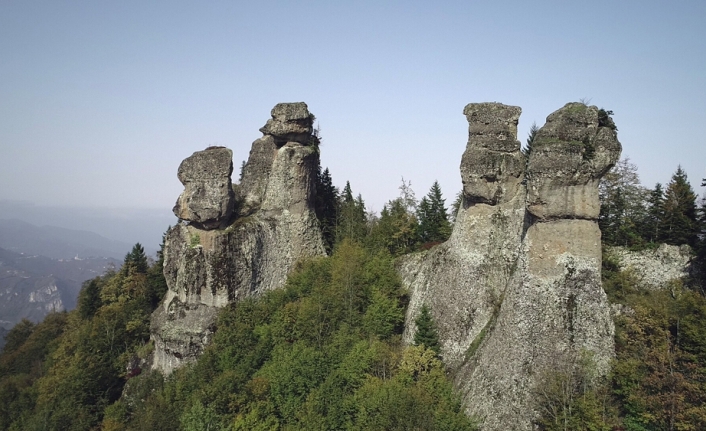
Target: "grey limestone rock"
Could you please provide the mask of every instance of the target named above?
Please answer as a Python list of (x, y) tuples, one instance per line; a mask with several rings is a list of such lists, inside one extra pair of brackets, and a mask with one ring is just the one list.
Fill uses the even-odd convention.
[(538, 132), (528, 164), (520, 153), (515, 133), (520, 108), (494, 104), (469, 104), (464, 111), (469, 122), (469, 141), (461, 164), (464, 198), (452, 235), (447, 242), (423, 253), (407, 256), (397, 261), (398, 269), (411, 294), (404, 339), (411, 342), (415, 329), (413, 323), (422, 304), (428, 304), (438, 326), (444, 360), (452, 371), (456, 387), (461, 391), (467, 413), (482, 419), (484, 430), (531, 430), (539, 407), (536, 396), (546, 373), (558, 370), (573, 371), (587, 355), (591, 357), (598, 375), (606, 374), (613, 354), (613, 326), (609, 304), (600, 284), (601, 254), (600, 232), (596, 220), (599, 207), (597, 187), (600, 179), (618, 159), (621, 150), (612, 120), (601, 117), (600, 109), (579, 104), (569, 104), (549, 116), (546, 125)]
[(537, 133), (530, 156), (528, 170), (528, 210), (535, 216), (541, 218), (576, 218), (597, 219), (600, 211), (597, 185), (600, 179), (615, 163), (621, 151), (621, 147), (618, 141), (615, 126), (609, 116), (594, 106), (587, 106), (581, 103), (568, 103), (562, 108), (548, 116), (546, 123)]
[(669, 288), (671, 283), (688, 277), (691, 271), (692, 251), (688, 245), (679, 246), (662, 244), (656, 249), (652, 250), (632, 251), (623, 247), (610, 247), (607, 251), (617, 259), (620, 270), (625, 271), (632, 271), (635, 276), (639, 278), (641, 285), (654, 289), (664, 289)]
[(178, 178), (185, 187), (184, 191), (179, 197), (173, 211), (178, 218), (192, 223), (206, 229), (214, 229), (230, 221), (234, 206), (234, 195), (231, 181), (232, 167), (232, 150), (222, 147), (210, 147), (203, 151), (196, 152), (181, 163), (178, 170)]
[[(301, 101), (297, 103), (280, 103), (273, 108), (271, 114), (272, 118), (259, 130), (265, 135), (253, 142), (248, 161), (244, 167), (239, 193), (240, 207), (239, 212), (244, 215), (251, 213), (259, 209), (265, 199), (265, 195), (271, 173), (281, 148), (285, 146), (291, 149), (287, 151), (293, 155), (298, 152), (306, 153), (316, 151), (319, 142), (313, 131), (313, 114), (309, 113), (307, 105)], [(292, 150), (293, 147), (310, 146), (310, 150)]]
[[(161, 306), (152, 314), (151, 335), (155, 345), (153, 367), (167, 373), (184, 364), (196, 360), (210, 340), (218, 310), (227, 304), (283, 286), (289, 272), (299, 260), (315, 256), (325, 255), (321, 233), (314, 213), (315, 177), (319, 164), (319, 155), (317, 145), (302, 145), (294, 141), (277, 147), (270, 135), (254, 141), (240, 188), (241, 196), (257, 196), (256, 205), (240, 205), (232, 222), (217, 229), (206, 229), (193, 223), (181, 223), (170, 229), (165, 239), (165, 252), (164, 274), (169, 288)], [(291, 109), (295, 112), (306, 104), (300, 103)], [(277, 105), (283, 112), (290, 112), (285, 105)]]
[(278, 145), (283, 145), (288, 142), (295, 142), (306, 145), (311, 143), (313, 138), (313, 124), (314, 116), (309, 113), (307, 105), (301, 101), (297, 103), (281, 103), (276, 105), (271, 112), (272, 118), (259, 130), (265, 135), (269, 135), (273, 137)]
[(461, 173), (463, 184), (465, 202), (495, 204), (512, 200), (517, 193), (524, 175), (525, 159), (520, 150), (520, 143), (516, 138), (518, 121), (522, 108), (494, 103), (472, 103), (465, 107), (464, 112), (469, 123), (469, 140), (461, 162)]

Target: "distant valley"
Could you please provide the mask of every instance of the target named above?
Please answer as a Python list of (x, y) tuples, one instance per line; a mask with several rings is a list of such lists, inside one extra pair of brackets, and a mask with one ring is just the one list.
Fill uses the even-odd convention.
[(0, 348), (4, 343), (4, 336), (7, 330), (24, 318), (34, 321), (41, 321), (48, 312), (70, 310), (76, 306), (78, 294), (84, 281), (103, 274), (107, 271), (119, 267), (125, 254), (130, 251), (133, 244), (112, 240), (92, 232), (68, 229), (54, 226), (38, 226), (16, 219), (0, 219)]

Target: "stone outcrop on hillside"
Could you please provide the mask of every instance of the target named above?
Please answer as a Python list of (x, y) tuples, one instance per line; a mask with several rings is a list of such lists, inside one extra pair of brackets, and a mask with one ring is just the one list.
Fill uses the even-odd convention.
[(599, 211), (598, 182), (619, 158), (621, 149), (612, 121), (604, 111), (578, 103), (570, 103), (548, 117), (546, 125), (537, 132), (528, 161), (521, 154), (515, 131), (521, 108), (494, 103), (469, 104), (464, 111), (469, 122), (469, 141), (462, 160), (463, 200), (451, 238), (445, 243), (426, 252), (405, 257), (399, 261), (398, 267), (411, 295), (405, 334), (407, 341), (413, 337), (415, 317), (424, 303), (430, 307), (438, 327), (444, 360), (453, 371), (455, 385), (461, 390), (467, 412), (483, 420), (483, 430), (531, 430), (543, 377), (552, 372), (572, 372), (587, 356), (591, 357), (598, 375), (606, 373), (613, 353), (613, 326), (608, 302), (600, 283), (601, 247), (597, 218)]
[(195, 153), (181, 164), (178, 175), (185, 188), (174, 210), (181, 221), (166, 234), (164, 274), (169, 289), (160, 307), (153, 313), (151, 333), (155, 346), (153, 368), (169, 373), (181, 365), (196, 359), (210, 340), (219, 308), (231, 302), (283, 286), (289, 272), (297, 261), (303, 258), (325, 254), (321, 234), (314, 211), (315, 177), (319, 164), (318, 142), (312, 130), (313, 117), (304, 103), (277, 104), (272, 111), (272, 117), (261, 130), (264, 136), (254, 142), (239, 186), (231, 187), (232, 152), (225, 148), (211, 148)]
[(651, 289), (665, 289), (670, 288), (671, 283), (686, 279), (690, 274), (691, 270), (692, 252), (689, 246), (685, 245), (679, 246), (662, 244), (657, 248), (653, 250), (632, 251), (623, 247), (610, 247), (607, 252), (615, 258), (621, 271), (629, 271), (640, 280), (640, 286), (645, 286)]

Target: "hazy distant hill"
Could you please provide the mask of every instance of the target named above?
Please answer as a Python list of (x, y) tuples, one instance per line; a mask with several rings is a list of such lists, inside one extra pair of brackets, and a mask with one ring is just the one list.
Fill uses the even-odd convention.
[(83, 258), (92, 257), (109, 257), (121, 260), (131, 249), (133, 244), (111, 240), (92, 232), (68, 229), (54, 226), (44, 226), (40, 227), (17, 219), (0, 220), (0, 247), (13, 252), (45, 256), (57, 259), (71, 259), (75, 257)]
[[(177, 221), (170, 208), (145, 209), (135, 208), (95, 208), (65, 207), (37, 205), (24, 201), (0, 200), (0, 219), (17, 219), (36, 226), (55, 226), (67, 229), (93, 232), (113, 241), (128, 243), (131, 247), (138, 241), (144, 246), (147, 254), (153, 256), (158, 249), (163, 234), (167, 229), (169, 225), (174, 225)], [(0, 247), (6, 247), (0, 242)], [(122, 253), (124, 255), (129, 249)]]
[(82, 282), (102, 274), (107, 270), (118, 266), (120, 261), (110, 258), (93, 258), (60, 260), (41, 256), (16, 253), (0, 248), (0, 326), (9, 329), (24, 317), (37, 322), (51, 311), (69, 310), (74, 308)]

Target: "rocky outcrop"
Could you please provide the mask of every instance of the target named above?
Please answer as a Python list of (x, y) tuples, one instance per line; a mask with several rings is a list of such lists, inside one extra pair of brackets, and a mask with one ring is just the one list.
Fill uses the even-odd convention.
[(607, 300), (600, 283), (601, 257), (600, 232), (596, 221), (599, 211), (598, 182), (617, 160), (621, 150), (612, 121), (604, 111), (578, 103), (568, 104), (548, 117), (546, 125), (537, 133), (528, 162), (522, 155), (515, 135), (520, 109), (495, 103), (468, 105), (464, 111), (469, 121), (469, 140), (461, 165), (464, 201), (449, 241), (425, 253), (403, 258), (398, 265), (411, 296), (405, 338), (410, 341), (415, 330), (413, 322), (422, 304), (429, 304), (438, 326), (444, 360), (453, 371), (455, 383), (462, 393), (467, 412), (481, 418), (484, 430), (530, 430), (537, 411), (537, 396), (547, 373), (562, 371), (571, 372), (590, 356), (597, 375), (606, 374), (613, 351), (613, 325)]
[(232, 151), (224, 147), (210, 147), (203, 151), (197, 152), (183, 161), (178, 170), (178, 177), (185, 189), (178, 199), (173, 211), (178, 218), (202, 229), (213, 229), (227, 225), (233, 213), (234, 201), (234, 195), (231, 180), (231, 175), (233, 170), (232, 159)]
[[(155, 347), (153, 367), (166, 373), (199, 357), (214, 331), (218, 310), (229, 303), (282, 286), (295, 263), (303, 258), (325, 254), (321, 235), (314, 211), (315, 177), (319, 164), (318, 141), (312, 131), (313, 117), (304, 103), (277, 104), (272, 111), (272, 118), (261, 130), (265, 135), (254, 142), (239, 185), (234, 195), (229, 181), (232, 169), (231, 152), (226, 148), (209, 149), (196, 153), (184, 161), (178, 176), (187, 189), (182, 195), (176, 208), (183, 222), (170, 229), (166, 236), (164, 273), (169, 289), (162, 304), (153, 314), (151, 332)], [(221, 189), (224, 183), (231, 189), (230, 195)], [(189, 184), (196, 184), (199, 191), (189, 191)], [(199, 218), (181, 216), (198, 213)], [(188, 205), (190, 213), (181, 210)], [(227, 180), (222, 176), (228, 171)]]
[(652, 250), (632, 251), (623, 247), (608, 247), (608, 253), (615, 258), (621, 271), (629, 271), (640, 281), (640, 285), (655, 290), (669, 288), (672, 282), (686, 279), (690, 274), (691, 270), (692, 252), (689, 246), (685, 245), (679, 246), (662, 244), (657, 248)]

